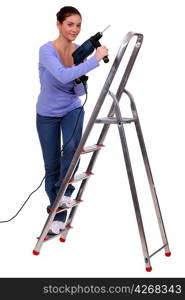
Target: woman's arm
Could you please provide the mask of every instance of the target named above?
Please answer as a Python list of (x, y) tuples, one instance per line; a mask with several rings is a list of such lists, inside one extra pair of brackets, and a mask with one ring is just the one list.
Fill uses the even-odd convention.
[(87, 73), (92, 70), (98, 66), (99, 66), (99, 63), (96, 57), (94, 56), (82, 63), (76, 66), (69, 67), (65, 67), (58, 59), (53, 51), (49, 48), (44, 45), (40, 48), (39, 53), (39, 62), (57, 79), (64, 84), (74, 80), (75, 79)]

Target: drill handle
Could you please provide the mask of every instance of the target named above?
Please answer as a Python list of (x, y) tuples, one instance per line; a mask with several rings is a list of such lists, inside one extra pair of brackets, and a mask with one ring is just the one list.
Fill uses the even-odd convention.
[(107, 56), (103, 57), (103, 59), (104, 63), (108, 63), (109, 61), (109, 60), (108, 56)]
[[(108, 63), (109, 61), (109, 60), (108, 56), (107, 56), (103, 57), (103, 59), (104, 63)], [(100, 47), (101, 45), (99, 41), (96, 41), (96, 48)]]

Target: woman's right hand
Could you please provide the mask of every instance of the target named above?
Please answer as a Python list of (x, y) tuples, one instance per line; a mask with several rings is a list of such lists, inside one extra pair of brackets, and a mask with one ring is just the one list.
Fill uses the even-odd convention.
[(95, 54), (96, 59), (99, 61), (102, 59), (104, 58), (102, 57), (108, 56), (108, 50), (105, 46), (101, 46), (97, 48)]

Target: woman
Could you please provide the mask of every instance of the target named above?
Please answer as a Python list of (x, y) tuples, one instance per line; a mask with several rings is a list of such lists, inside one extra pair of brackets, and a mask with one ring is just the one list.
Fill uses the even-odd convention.
[[(50, 201), (50, 206), (47, 207), (48, 213), (55, 200), (56, 196), (61, 184), (61, 179), (65, 177), (67, 171), (74, 154), (74, 148), (77, 148), (81, 139), (84, 115), (80, 98), (78, 97), (85, 93), (84, 87), (82, 83), (76, 83), (75, 80), (97, 67), (100, 61), (103, 57), (108, 55), (108, 51), (106, 47), (102, 46), (98, 48), (93, 56), (77, 66), (74, 66), (72, 54), (78, 46), (73, 42), (81, 31), (81, 26), (82, 18), (80, 13), (76, 8), (69, 6), (64, 6), (57, 14), (57, 25), (59, 32), (58, 38), (53, 41), (50, 41), (40, 47), (39, 56), (39, 75), (41, 88), (36, 107), (37, 115), (36, 121), (38, 134), (42, 150), (45, 170), (45, 189)], [(67, 210), (56, 215), (50, 228), (49, 232), (53, 234), (58, 234), (65, 226), (65, 221), (67, 214)], [(70, 197), (75, 188), (70, 184), (67, 189), (63, 198), (62, 203), (70, 207), (71, 201)], [(61, 157), (61, 132), (63, 140), (63, 152)], [(73, 133), (75, 126), (76, 128), (74, 134)]]

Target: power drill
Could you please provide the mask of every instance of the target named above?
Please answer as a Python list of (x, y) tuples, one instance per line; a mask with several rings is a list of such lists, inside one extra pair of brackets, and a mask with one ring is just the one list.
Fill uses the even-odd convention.
[[(109, 25), (101, 32), (96, 33), (95, 35), (91, 37), (75, 50), (72, 54), (75, 66), (83, 62), (94, 50), (95, 49), (101, 46), (99, 39), (103, 36), (103, 32), (109, 28), (111, 26)], [(80, 80), (76, 80), (75, 79), (76, 83), (85, 82), (88, 80), (88, 76), (84, 75), (80, 77)], [(105, 56), (103, 59), (104, 62), (107, 63), (109, 62), (108, 56)]]

